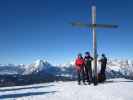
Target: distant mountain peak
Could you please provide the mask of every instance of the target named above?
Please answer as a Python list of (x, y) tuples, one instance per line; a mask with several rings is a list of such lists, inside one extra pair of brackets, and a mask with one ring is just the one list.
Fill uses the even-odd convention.
[(62, 67), (70, 67), (75, 65), (75, 61), (70, 61), (72, 62), (63, 63), (65, 64), (59, 64), (55, 66)]

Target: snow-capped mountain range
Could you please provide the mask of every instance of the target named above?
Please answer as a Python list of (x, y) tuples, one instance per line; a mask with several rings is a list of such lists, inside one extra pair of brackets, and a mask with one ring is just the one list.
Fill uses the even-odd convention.
[[(18, 65), (14, 64), (0, 65), (0, 73), (1, 71), (0, 75), (11, 74), (27, 75), (35, 73), (43, 73), (47, 74), (46, 73), (58, 76), (69, 76), (73, 77), (76, 74), (74, 68), (74, 62), (72, 62), (65, 64), (56, 65), (56, 66), (51, 64), (46, 60), (37, 60), (31, 64), (27, 65), (22, 64)], [(108, 60), (107, 69), (107, 76), (116, 77), (123, 77), (128, 76), (133, 77), (133, 60), (126, 60), (114, 59), (110, 59), (112, 60)], [(98, 62), (98, 70), (100, 70), (100, 65)]]

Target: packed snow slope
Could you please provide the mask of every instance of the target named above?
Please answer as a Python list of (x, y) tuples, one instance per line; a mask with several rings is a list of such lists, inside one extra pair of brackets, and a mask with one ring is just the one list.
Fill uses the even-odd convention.
[(77, 85), (77, 82), (73, 81), (69, 82), (56, 82), (40, 84), (30, 85), (26, 86), (22, 86), (8, 87), (0, 88), (0, 100), (133, 100), (133, 82), (132, 80), (122, 79), (112, 79), (108, 80), (104, 83), (94, 86), (93, 84), (89, 85)]

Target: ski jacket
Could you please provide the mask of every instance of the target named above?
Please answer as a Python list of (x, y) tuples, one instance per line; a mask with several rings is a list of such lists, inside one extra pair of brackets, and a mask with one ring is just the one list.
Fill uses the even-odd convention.
[(84, 57), (85, 65), (85, 66), (89, 68), (93, 65), (91, 63), (93, 59), (91, 56), (86, 56)]
[(84, 59), (82, 58), (77, 58), (75, 62), (76, 68), (78, 70), (82, 70), (84, 67)]
[(106, 67), (107, 62), (107, 58), (106, 57), (102, 57), (100, 60), (101, 64), (101, 67)]

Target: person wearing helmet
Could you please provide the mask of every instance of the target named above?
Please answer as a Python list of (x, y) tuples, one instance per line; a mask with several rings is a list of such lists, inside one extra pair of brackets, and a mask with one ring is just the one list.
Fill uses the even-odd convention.
[(98, 61), (101, 62), (101, 67), (100, 74), (100, 78), (99, 76), (100, 80), (98, 81), (103, 82), (106, 80), (105, 69), (106, 71), (107, 60), (107, 56), (106, 58), (105, 54), (100, 55), (102, 56), (100, 60)]
[(81, 76), (84, 84), (85, 84), (84, 71), (84, 60), (81, 53), (79, 54), (78, 55), (75, 62), (76, 69), (78, 76), (78, 83), (80, 86), (81, 82)]
[(92, 81), (92, 62), (93, 58), (91, 56), (89, 52), (85, 52), (85, 57), (84, 58), (85, 64), (85, 68), (86, 78), (89, 85)]

